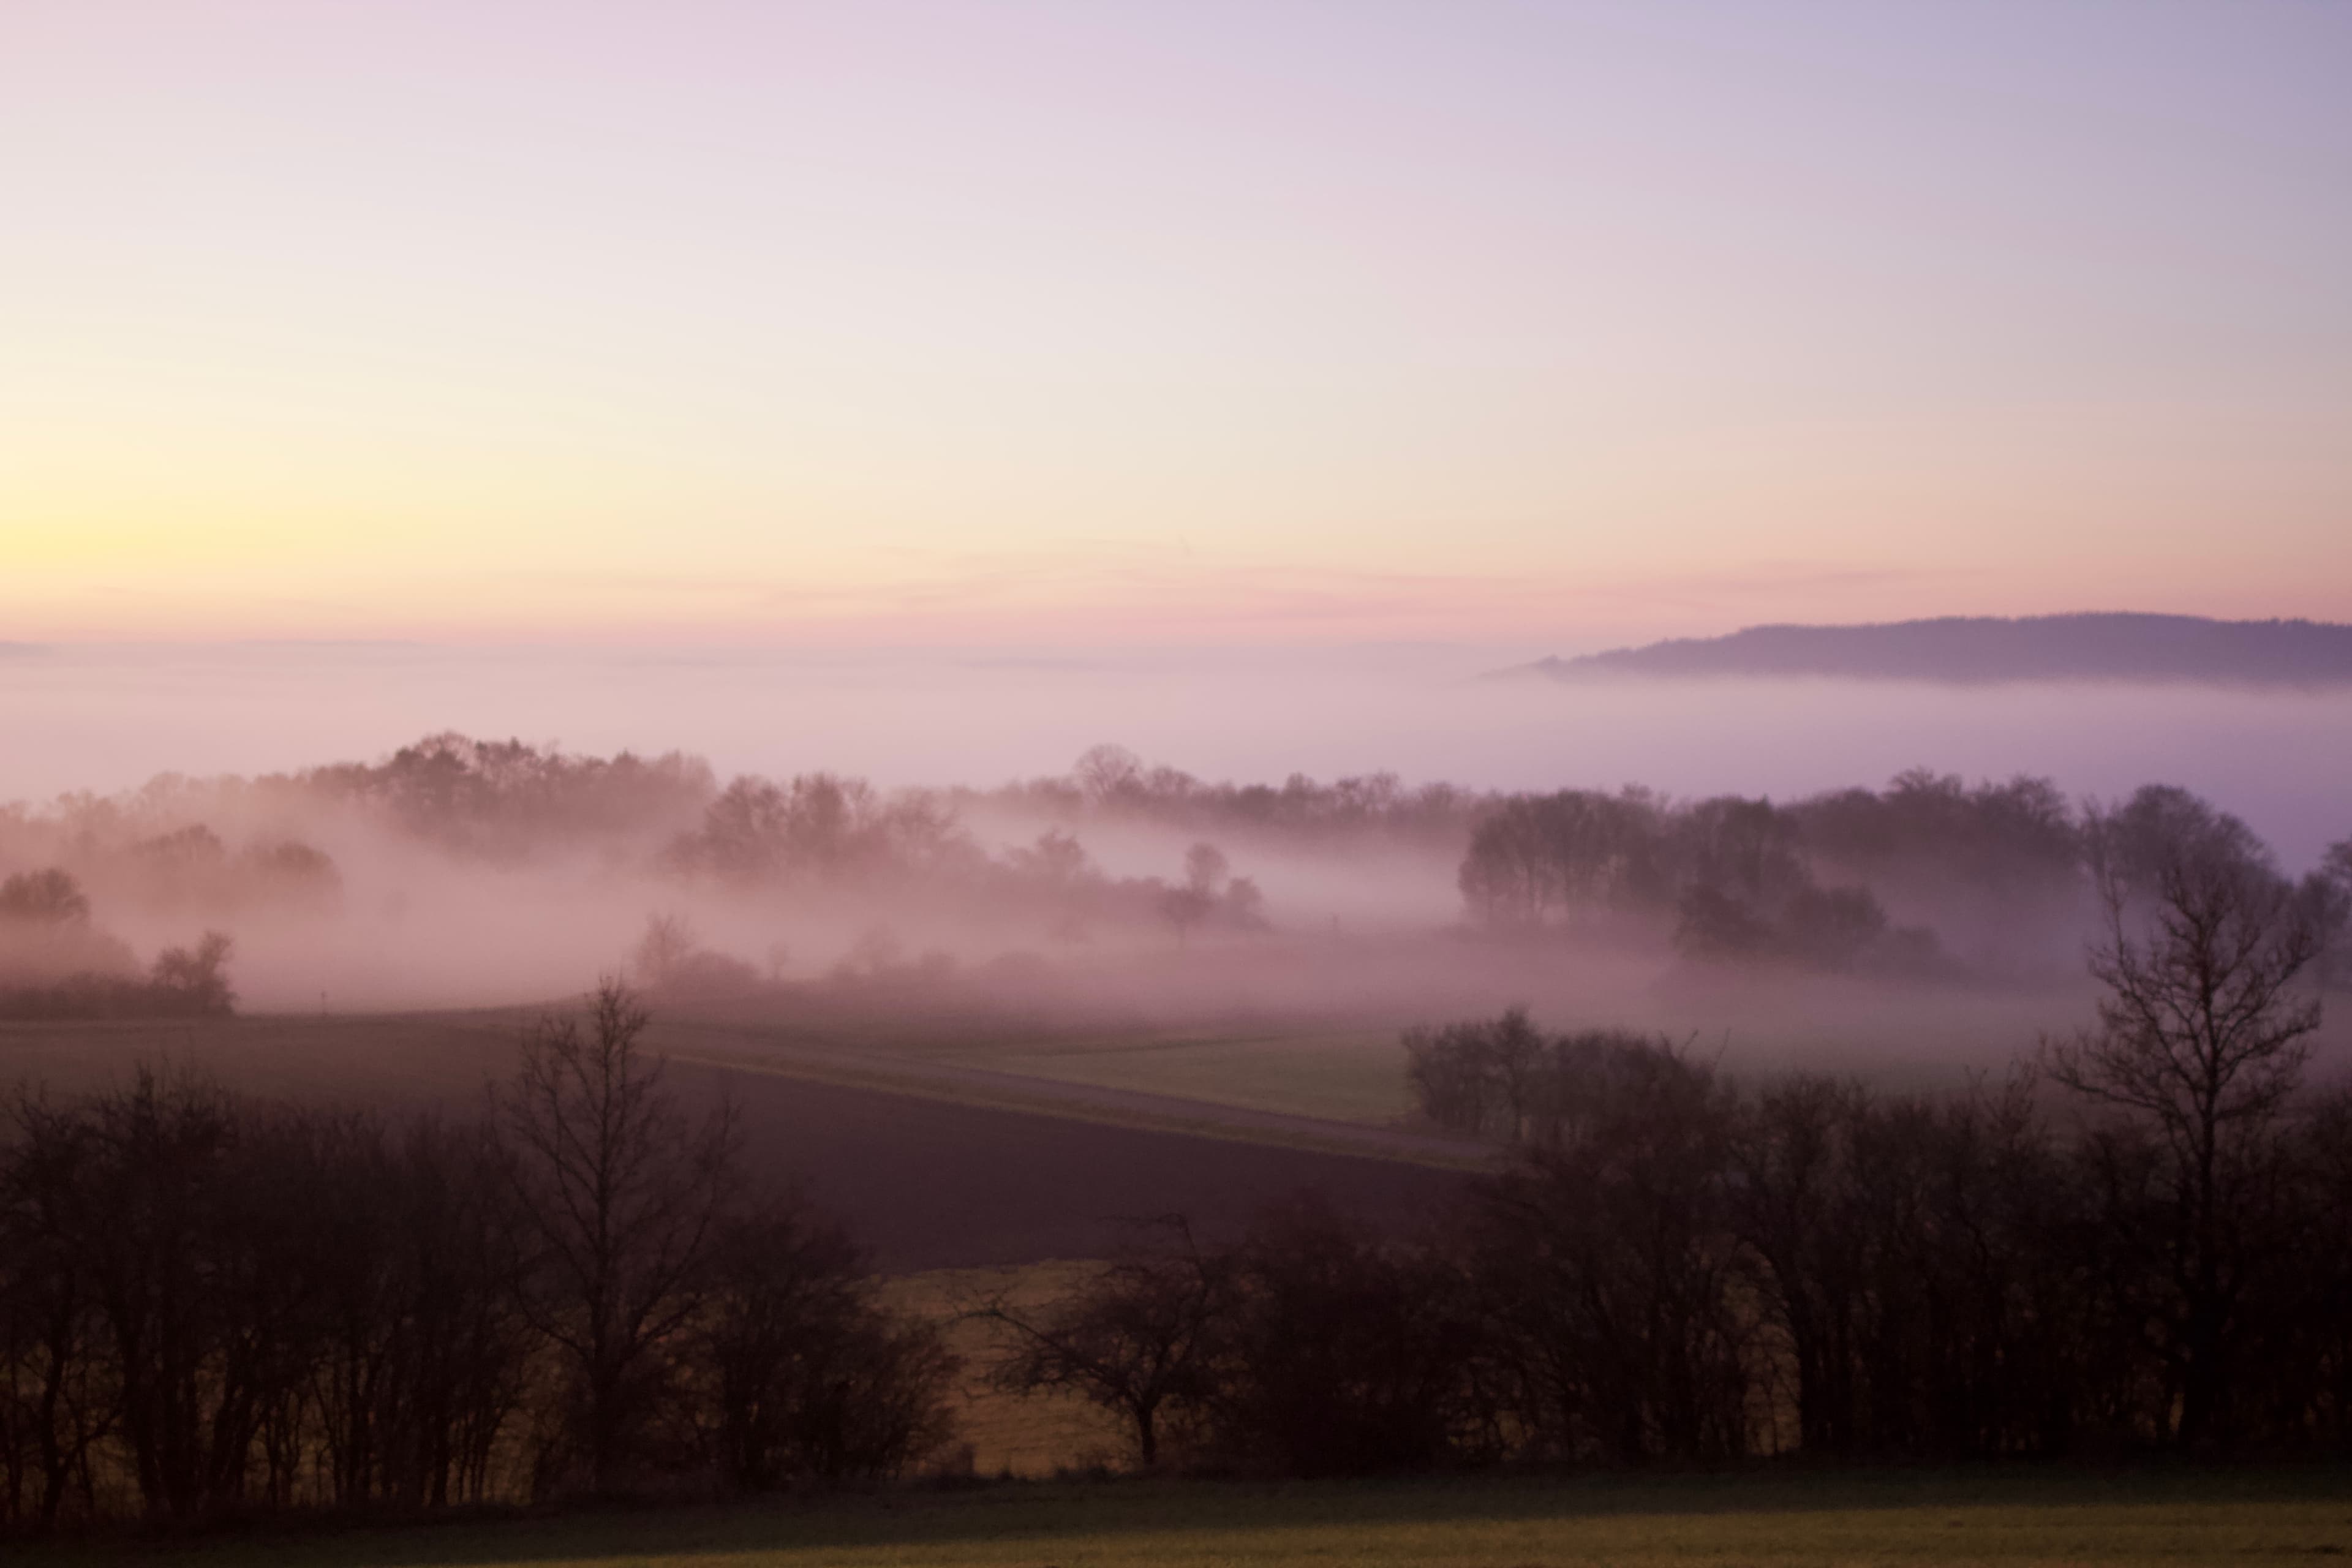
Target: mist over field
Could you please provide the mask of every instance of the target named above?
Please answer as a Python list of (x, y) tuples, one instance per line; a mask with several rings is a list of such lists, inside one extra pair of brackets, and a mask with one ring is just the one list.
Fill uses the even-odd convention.
[(1752, 1536), (1785, 1561), (2305, 1560), (2352, 1543), (2352, 4), (1733, 0), (1212, 4), (0, 0), (0, 1560), (664, 1561), (1729, 1561)]
[[(1923, 771), (1958, 802), (2023, 775), (2046, 782), (2023, 810), (2064, 817), (2152, 784), (2178, 786), (2243, 818), (2296, 877), (2352, 830), (2352, 694), (2079, 685), (1977, 689), (1823, 682), (1654, 682), (1562, 688), (1482, 679), (1512, 652), (1470, 647), (1150, 655), (573, 651), (330, 646), (25, 651), (0, 662), (0, 716), (14, 742), (0, 767), (0, 876), (60, 864), (80, 878), (119, 967), (215, 928), (235, 937), (234, 984), (248, 1010), (301, 1011), (528, 1005), (576, 992), (597, 973), (628, 974), (683, 1009), (784, 1018), (838, 1037), (1336, 1026), (1377, 1031), (1525, 1002), (1552, 1019), (1665, 1029), (1746, 1060), (1900, 1070), (1920, 1063), (1995, 1065), (2082, 1014), (2087, 907), (2069, 847), (2004, 884), (1982, 844), (1913, 845), (1914, 863), (1859, 866), (1835, 822), (1806, 827), (1788, 807)], [(1557, 906), (1474, 896), (1473, 837), (1510, 796), (1617, 797), (1631, 785), (1669, 862), (1658, 888), (1572, 890), (1591, 868), (1480, 874), (1565, 878)], [(1693, 924), (1696, 882), (1720, 882), (1786, 932)], [(1755, 849), (1724, 848), (1710, 796), (1772, 802)], [(1133, 778), (1087, 778), (1108, 756)]]
[(2174, 783), (2216, 800), (2263, 834), (2289, 865), (2306, 865), (2342, 833), (2352, 773), (2352, 692), (2106, 684), (1943, 687), (1824, 681), (1651, 683), (1562, 689), (1478, 679), (1539, 649), (1457, 645), (1342, 649), (712, 651), (314, 644), (22, 650), (0, 659), (0, 799), (38, 801), (68, 791), (133, 789), (159, 773), (259, 773), (376, 756), (442, 730), (598, 753), (684, 750), (708, 758), (719, 775), (830, 769), (890, 785), (983, 785), (1065, 770), (1086, 747), (1108, 741), (1205, 778), (1279, 782), (1296, 771), (1324, 779), (1391, 771), (1404, 780), (1517, 791), (1643, 784), (1677, 795), (1791, 795), (1884, 781), (1914, 766), (1975, 779), (2047, 775), (2071, 795), (2118, 795), (2148, 782)]

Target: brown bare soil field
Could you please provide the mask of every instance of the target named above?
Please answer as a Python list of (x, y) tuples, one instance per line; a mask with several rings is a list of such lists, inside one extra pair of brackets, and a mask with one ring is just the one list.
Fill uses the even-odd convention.
[[(1458, 1188), (1460, 1173), (1398, 1160), (1122, 1123), (1078, 1101), (1028, 1109), (960, 1101), (934, 1090), (921, 1094), (677, 1061), (671, 1069), (677, 1089), (698, 1105), (729, 1092), (741, 1109), (750, 1156), (763, 1173), (797, 1182), (891, 1273), (1100, 1257), (1118, 1244), (1127, 1221), (1182, 1211), (1212, 1235), (1237, 1228), (1265, 1205), (1304, 1192), (1318, 1192), (1339, 1206), (1401, 1227), (1416, 1224)], [(507, 1071), (525, 1013), (470, 1013), (374, 1016), (260, 1016), (206, 1022), (0, 1025), (0, 1085), (26, 1081), (68, 1095), (125, 1080), (141, 1062), (171, 1061), (204, 1069), (239, 1089), (310, 1100), (403, 1109), (432, 1104), (470, 1111), (488, 1080)]]

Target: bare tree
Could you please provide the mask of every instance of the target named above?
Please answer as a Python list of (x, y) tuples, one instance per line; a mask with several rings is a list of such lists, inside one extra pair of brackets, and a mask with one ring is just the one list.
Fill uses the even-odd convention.
[(2309, 884), (2326, 935), (2326, 947), (2320, 961), (2320, 977), (2324, 984), (2341, 984), (2352, 981), (2352, 837), (2331, 845)]
[(575, 1384), (574, 1433), (599, 1495), (620, 1490), (635, 1444), (660, 1393), (665, 1343), (693, 1318), (704, 1296), (706, 1267), (720, 1221), (736, 1192), (739, 1138), (732, 1106), (723, 1103), (697, 1127), (663, 1085), (663, 1065), (639, 1049), (649, 1016), (618, 981), (605, 981), (593, 994), (585, 1031), (576, 1019), (544, 1018), (527, 1040), (517, 1078), (495, 1092), (498, 1118), (512, 1142), (512, 1171), (526, 1240), (537, 1255), (527, 1304), (534, 1324), (559, 1351)]
[(90, 914), (89, 901), (76, 879), (62, 868), (51, 868), (12, 875), (0, 883), (0, 917), (49, 925), (87, 922)]
[(99, 1152), (88, 1118), (58, 1110), (21, 1087), (0, 1115), (6, 1137), (0, 1141), (0, 1522), (27, 1519), (45, 1531), (56, 1524), (74, 1493), (93, 1499), (91, 1455), (116, 1422), (114, 1392), (105, 1373), (102, 1318), (89, 1258), (86, 1194)]
[(631, 966), (642, 985), (657, 990), (671, 983), (697, 952), (699, 945), (690, 920), (680, 914), (657, 911), (648, 916), (644, 931), (632, 953)]
[(2116, 1110), (2157, 1139), (2155, 1230), (2170, 1281), (2158, 1326), (2178, 1385), (2178, 1440), (2193, 1447), (2213, 1440), (2255, 1234), (2254, 1211), (2271, 1187), (2277, 1123), (2302, 1077), (2321, 1007), (2297, 983), (2322, 950), (2326, 931), (2315, 900), (2276, 872), (2260, 843), (2242, 824), (2179, 790), (2147, 788), (2120, 812), (2093, 815), (2089, 838), (2105, 931), (2089, 956), (2090, 972), (2105, 988), (2096, 1026), (2044, 1047), (2056, 1083)]
[(490, 1130), (425, 1116), (397, 1125), (361, 1117), (314, 1114), (310, 1120), (320, 1156), (306, 1177), (328, 1200), (318, 1258), (323, 1299), (310, 1360), (308, 1440), (335, 1502), (348, 1508), (394, 1501), (411, 1508), (483, 1500), (499, 1434), (522, 1398), (532, 1342), (521, 1317), (509, 1191)]
[(1144, 767), (1141, 759), (1125, 747), (1103, 742), (1089, 749), (1076, 762), (1071, 775), (1090, 800), (1098, 804), (1139, 793)]
[[(1185, 855), (1186, 881), (1161, 893), (1160, 902), (1160, 913), (1176, 930), (1182, 946), (1192, 928), (1207, 921), (1217, 910), (1219, 894), (1227, 879), (1229, 863), (1223, 852), (1205, 841), (1193, 844)], [(1248, 897), (1257, 898), (1253, 885)]]
[(226, 964), (234, 947), (231, 937), (217, 931), (205, 931), (193, 950), (175, 947), (163, 950), (153, 962), (150, 985), (157, 1002), (173, 1012), (205, 1016), (226, 1016), (234, 1011), (236, 994), (227, 980)]
[(805, 1478), (831, 1482), (896, 1476), (940, 1447), (953, 1432), (949, 1395), (959, 1363), (932, 1323), (898, 1317), (883, 1306), (861, 1254), (840, 1229), (814, 1218), (796, 1200), (778, 1196), (729, 1221), (717, 1242), (714, 1299), (689, 1337), (689, 1357), (702, 1390), (705, 1440), (721, 1475), (739, 1489), (757, 1492)]
[(1714, 1461), (1746, 1452), (1753, 1377), (1748, 1345), (1752, 1312), (1734, 1231), (1736, 1099), (1711, 1069), (1663, 1045), (1596, 1032), (1568, 1038), (1554, 1055), (1561, 1097), (1507, 1168), (1475, 1184), (1467, 1232), (1473, 1297), (1488, 1319), (1489, 1344), (1530, 1447), (1540, 1454), (1624, 1463)]
[(1407, 1054), (1406, 1076), (1424, 1115), (1449, 1130), (1518, 1142), (1528, 1137), (1530, 1115), (1537, 1110), (1537, 1084), (1553, 1046), (1533, 1025), (1525, 1006), (1513, 1006), (1495, 1019), (1456, 1023), (1433, 1031), (1423, 1027), (1408, 1030), (1402, 1038)]
[(999, 1386), (1022, 1394), (1066, 1389), (1122, 1417), (1129, 1427), (1139, 1465), (1148, 1471), (1159, 1464), (1164, 1415), (1173, 1407), (1202, 1399), (1210, 1391), (1213, 1331), (1230, 1305), (1226, 1262), (1202, 1253), (1184, 1217), (1171, 1216), (1150, 1224), (1159, 1241), (1132, 1247), (1063, 1300), (1036, 1314), (1015, 1310), (1001, 1296), (982, 1305), (980, 1314), (1011, 1330), (1017, 1343), (994, 1372)]
[(81, 1194), (76, 1245), (107, 1326), (124, 1465), (151, 1518), (187, 1519), (255, 1500), (276, 1507), (287, 1501), (294, 1468), (287, 1445), (305, 1370), (302, 1363), (318, 1302), (320, 1194), (299, 1121), (277, 1108), (237, 1100), (206, 1079), (141, 1070), (132, 1084), (99, 1098), (90, 1108), (91, 1163)]
[(1265, 1212), (1229, 1256), (1234, 1304), (1221, 1329), (1206, 1423), (1209, 1451), (1224, 1462), (1305, 1477), (1393, 1472), (1491, 1456), (1500, 1429), (1481, 1376), (1489, 1338), (1472, 1281), (1445, 1247), (1393, 1237), (1307, 1192)]

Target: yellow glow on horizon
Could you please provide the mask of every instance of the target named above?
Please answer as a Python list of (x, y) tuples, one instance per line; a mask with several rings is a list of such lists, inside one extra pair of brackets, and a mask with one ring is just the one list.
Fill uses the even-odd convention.
[[(1688, 26), (1476, 7), (1359, 21), (1137, 5), (1081, 22), (904, 0), (818, 22), (754, 7), (582, 16), (529, 3), (495, 16), (437, 0), (378, 13), (272, 11), (266, 46), (241, 8), (91, 0), (0, 13), (0, 638), (308, 635), (962, 640), (1508, 638), (1708, 632), (1754, 621), (2099, 607), (2352, 616), (2352, 111), (2318, 68), (2341, 39), (2310, 19), (2147, 21), (2131, 67), (1936, 14), (1773, 25), (1702, 0)], [(2225, 43), (2265, 62), (2251, 98), (2210, 62)]]

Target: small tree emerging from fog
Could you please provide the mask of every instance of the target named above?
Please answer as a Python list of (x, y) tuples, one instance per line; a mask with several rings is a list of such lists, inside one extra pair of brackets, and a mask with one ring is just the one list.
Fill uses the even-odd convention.
[(635, 1441), (659, 1401), (660, 1346), (692, 1320), (704, 1297), (706, 1268), (721, 1218), (736, 1190), (738, 1136), (732, 1107), (723, 1103), (698, 1127), (663, 1084), (663, 1065), (639, 1048), (649, 1016), (625, 987), (608, 980), (593, 995), (585, 1030), (576, 1019), (543, 1019), (525, 1042), (520, 1071), (496, 1093), (496, 1110), (513, 1147), (512, 1173), (537, 1283), (526, 1300), (537, 1328), (558, 1348), (574, 1381), (580, 1440), (592, 1483), (601, 1496), (620, 1490)]
[(1196, 842), (1185, 853), (1185, 881), (1160, 893), (1160, 915), (1176, 929), (1181, 947), (1193, 928), (1215, 919), (1244, 931), (1265, 926), (1263, 895), (1251, 879), (1231, 877), (1229, 858), (1212, 843)]
[(650, 914), (632, 956), (632, 968), (642, 984), (657, 989), (670, 983), (696, 952), (698, 945), (690, 921), (684, 916), (665, 912)]
[(193, 949), (169, 948), (158, 955), (152, 970), (152, 984), (155, 991), (173, 1005), (173, 1010), (202, 1016), (226, 1016), (234, 1010), (236, 995), (227, 980), (226, 964), (234, 946), (231, 937), (217, 931), (206, 931)]
[(52, 868), (16, 874), (0, 882), (0, 918), (52, 925), (84, 922), (89, 918), (90, 905), (76, 879), (61, 868)]
[(1129, 795), (1140, 795), (1144, 770), (1142, 761), (1136, 753), (1122, 746), (1105, 742), (1090, 748), (1076, 762), (1071, 775), (1089, 799), (1100, 804)]

